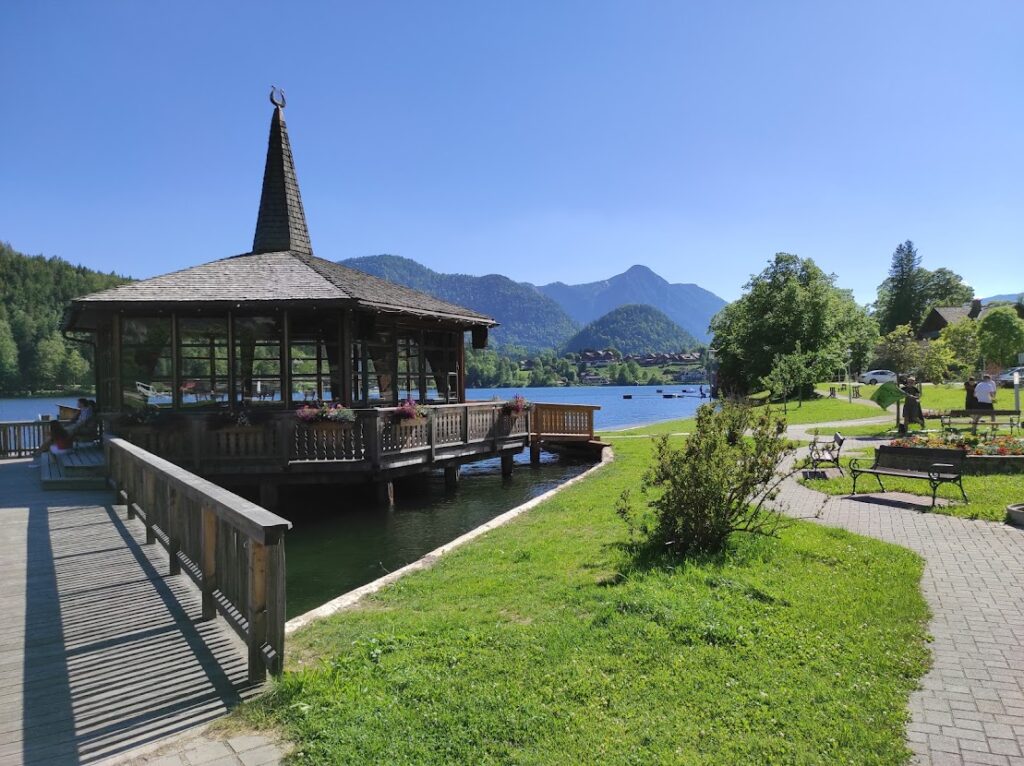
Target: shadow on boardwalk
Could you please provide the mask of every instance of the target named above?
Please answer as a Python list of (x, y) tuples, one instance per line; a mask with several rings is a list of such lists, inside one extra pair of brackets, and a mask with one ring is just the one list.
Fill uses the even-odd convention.
[(142, 545), (146, 535), (140, 522), (128, 521), (110, 503), (110, 492), (44, 492), (39, 489), (39, 474), (23, 461), (0, 462), (0, 764), (74, 764), (100, 761), (209, 721), (233, 707), (249, 691), (244, 647), (220, 620), (200, 622), (200, 598), (184, 576), (167, 577), (168, 561), (162, 547)]

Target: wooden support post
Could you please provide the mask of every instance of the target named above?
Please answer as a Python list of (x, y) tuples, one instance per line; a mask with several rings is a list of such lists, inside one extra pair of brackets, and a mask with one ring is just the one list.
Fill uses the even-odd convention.
[(201, 534), (202, 605), (202, 619), (207, 620), (213, 619), (217, 613), (213, 594), (217, 587), (216, 555), (218, 528), (218, 522), (216, 514), (212, 507), (204, 505), (201, 510), (202, 523)]
[(539, 466), (541, 462), (541, 446), (539, 440), (535, 439), (531, 440), (530, 449), (530, 461), (532, 466)]
[(268, 638), (267, 603), (267, 550), (265, 545), (254, 540), (249, 540), (248, 568), (249, 582), (246, 615), (248, 626), (247, 644), (248, 648), (248, 678), (251, 683), (262, 682), (266, 677), (266, 667), (263, 657), (263, 647)]
[(513, 464), (514, 466), (513, 455), (511, 452), (503, 452), (501, 455), (501, 468), (502, 476), (505, 478), (511, 477), (513, 473)]
[(445, 485), (447, 489), (452, 490), (456, 489), (459, 484), (461, 476), (460, 466), (456, 464), (457, 465), (450, 465), (445, 467), (444, 471)]
[(154, 512), (156, 501), (156, 495), (153, 475), (148, 470), (142, 474), (143, 489), (142, 487), (141, 499), (136, 495), (135, 500), (142, 499), (141, 507), (145, 515), (144, 521), (146, 530), (146, 535), (145, 544), (150, 545), (154, 544), (156, 540), (154, 528)]
[(385, 508), (390, 508), (394, 506), (394, 485), (392, 481), (380, 481), (375, 484), (376, 499), (379, 506)]
[(165, 491), (165, 497), (167, 505), (167, 527), (166, 532), (168, 537), (169, 573), (172, 576), (180, 574), (181, 566), (178, 556), (181, 547), (179, 531), (182, 525), (182, 516), (185, 512), (183, 506), (183, 499), (180, 492), (176, 488), (168, 486)]

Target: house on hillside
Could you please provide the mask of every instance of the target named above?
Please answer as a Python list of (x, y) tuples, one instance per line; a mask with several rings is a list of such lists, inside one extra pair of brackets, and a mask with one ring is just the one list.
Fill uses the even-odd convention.
[(928, 313), (918, 329), (917, 338), (921, 340), (930, 340), (938, 337), (942, 329), (963, 319), (978, 320), (991, 307), (982, 305), (981, 299), (975, 299), (968, 303), (958, 306), (935, 307)]

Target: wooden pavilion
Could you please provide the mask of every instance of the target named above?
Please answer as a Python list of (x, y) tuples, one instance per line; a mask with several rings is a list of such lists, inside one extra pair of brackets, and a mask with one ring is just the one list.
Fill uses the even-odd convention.
[[(94, 347), (98, 407), (109, 428), (141, 446), (227, 485), (258, 482), (264, 504), (273, 505), (278, 484), (314, 481), (376, 481), (390, 497), (390, 477), (444, 466), (453, 481), (460, 463), (501, 455), (511, 471), (511, 455), (529, 442), (528, 416), (511, 413), (498, 402), (466, 403), (464, 337), (470, 333), (474, 347), (484, 347), (493, 318), (313, 255), (283, 112), (284, 101), (272, 93), (273, 111), (259, 211), (252, 251), (77, 298), (63, 320), (65, 332), (90, 334)], [(354, 423), (303, 422), (294, 410), (316, 404), (354, 408)], [(420, 417), (400, 420), (396, 406), (411, 399), (421, 407)]]

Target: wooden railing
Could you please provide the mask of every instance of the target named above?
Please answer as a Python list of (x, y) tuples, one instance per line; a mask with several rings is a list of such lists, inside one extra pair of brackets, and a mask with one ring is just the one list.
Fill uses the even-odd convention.
[(590, 405), (534, 403), (531, 414), (531, 434), (534, 439), (552, 438), (594, 440), (594, 411), (599, 410), (600, 406)]
[(48, 437), (50, 424), (44, 421), (19, 421), (0, 423), (0, 459), (30, 457), (34, 454)]
[(122, 429), (121, 433), (128, 441), (172, 461), (211, 472), (232, 467), (263, 464), (269, 469), (283, 467), (294, 462), (365, 462), (374, 468), (405, 454), (427, 454), (426, 461), (433, 461), (437, 450), (484, 443), (496, 445), (499, 440), (529, 437), (529, 412), (517, 416), (506, 413), (500, 401), (430, 406), (428, 416), (406, 420), (396, 418), (397, 408), (357, 409), (355, 421), (350, 423), (326, 422), (300, 423), (291, 412), (281, 414), (262, 426), (231, 427), (209, 430), (203, 418), (187, 419), (177, 425), (160, 428), (134, 426)]
[(282, 670), (284, 653), (284, 626), (286, 617), (284, 532), (292, 526), (288, 521), (121, 438), (109, 438), (104, 441), (107, 470), (121, 501), (127, 506), (129, 518), (137, 517), (145, 524), (147, 545), (160, 541), (169, 552), (171, 575), (184, 571), (195, 581), (202, 593), (202, 618), (211, 620), (218, 610), (248, 645), (248, 678), (255, 683), (264, 679), (268, 670), (275, 675)]

